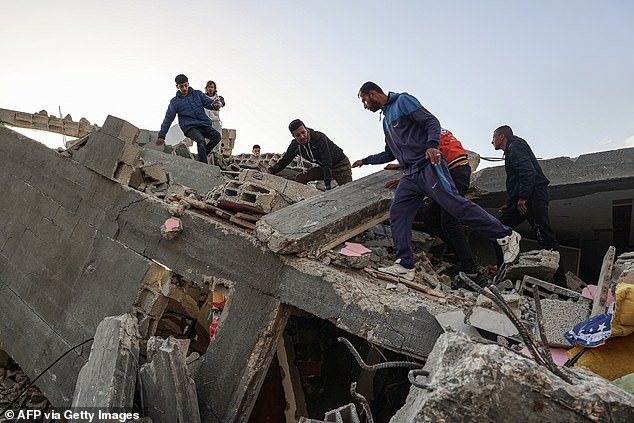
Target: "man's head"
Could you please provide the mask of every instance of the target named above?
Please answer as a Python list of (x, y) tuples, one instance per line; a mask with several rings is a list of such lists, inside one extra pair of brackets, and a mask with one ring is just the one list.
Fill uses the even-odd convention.
[(215, 82), (210, 80), (210, 81), (207, 82), (205, 88), (205, 92), (208, 96), (212, 96), (215, 95), (217, 90)]
[(362, 85), (358, 93), (358, 96), (362, 101), (364, 108), (369, 110), (375, 112), (381, 109), (387, 102), (388, 97), (384, 93), (383, 91), (376, 83), (368, 81)]
[(180, 74), (175, 77), (176, 86), (182, 95), (185, 96), (188, 94), (188, 87), (189, 89), (188, 79), (184, 74)]
[(510, 126), (504, 125), (499, 127), (494, 131), (493, 136), (492, 143), (495, 150), (505, 150), (508, 142), (513, 136), (513, 132)]
[(256, 155), (260, 155), (261, 149), (260, 145), (256, 144), (252, 146), (252, 154), (258, 156)]
[(303, 145), (308, 143), (310, 139), (310, 135), (303, 122), (299, 119), (294, 119), (289, 125), (289, 129), (292, 134), (294, 138), (298, 143)]

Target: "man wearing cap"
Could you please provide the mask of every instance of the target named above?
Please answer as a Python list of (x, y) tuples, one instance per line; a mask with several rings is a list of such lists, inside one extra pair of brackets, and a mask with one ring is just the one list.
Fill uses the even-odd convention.
[[(221, 140), (221, 134), (213, 128), (211, 119), (205, 114), (205, 109), (216, 110), (216, 106), (222, 103), (213, 100), (202, 92), (194, 89), (189, 86), (188, 79), (184, 74), (178, 74), (175, 79), (177, 90), (175, 97), (170, 102), (166, 112), (165, 117), (160, 129), (156, 143), (158, 145), (164, 144), (166, 135), (172, 122), (177, 114), (180, 128), (186, 136), (196, 142), (198, 151), (198, 160), (206, 164), (208, 163), (207, 156), (212, 150)], [(206, 145), (205, 141), (206, 138), (210, 140)]]
[(396, 260), (393, 266), (378, 268), (379, 272), (412, 281), (415, 275), (411, 227), (417, 211), (422, 203), (424, 196), (428, 196), (454, 217), (491, 240), (496, 240), (503, 250), (504, 263), (512, 263), (519, 253), (520, 235), (500, 222), (477, 205), (461, 196), (458, 192), (449, 174), (447, 164), (438, 148), (441, 128), (439, 121), (412, 96), (406, 93), (390, 93), (386, 95), (378, 85), (372, 82), (366, 82), (361, 87), (358, 94), (365, 108), (373, 112), (382, 111), (384, 115), (383, 124), (386, 145), (383, 152), (355, 161), (352, 166), (359, 167), (365, 164), (377, 164), (386, 163), (396, 159), (404, 172), (398, 184), (390, 210), (390, 222), (396, 253)]
[(334, 178), (340, 186), (352, 181), (351, 166), (350, 161), (340, 148), (323, 133), (306, 127), (301, 120), (295, 119), (289, 125), (289, 129), (294, 137), (282, 158), (273, 166), (268, 169), (269, 173), (275, 174), (283, 170), (298, 155), (301, 160), (306, 160), (319, 165), (297, 175), (295, 181), (305, 184), (310, 181), (323, 179), (326, 191), (331, 189), (331, 182)]

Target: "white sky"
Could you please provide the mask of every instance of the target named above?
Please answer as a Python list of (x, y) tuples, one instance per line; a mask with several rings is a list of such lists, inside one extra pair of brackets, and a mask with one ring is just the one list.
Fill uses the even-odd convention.
[[(492, 130), (505, 123), (530, 143), (538, 157), (576, 156), (590, 152), (634, 146), (634, 2), (628, 0), (494, 1), (363, 0), (171, 1), (2, 0), (0, 88), (0, 107), (28, 112), (46, 111), (57, 114), (58, 106), (77, 121), (81, 116), (100, 125), (110, 113), (145, 129), (158, 130), (170, 99), (175, 93), (174, 75), (184, 72), (194, 88), (201, 90), (208, 79), (215, 80), (228, 105), (220, 112), (224, 127), (237, 129), (235, 153), (250, 152), (252, 144), (259, 143), (265, 152), (284, 152), (291, 138), (286, 125), (294, 118), (301, 118), (308, 126), (326, 133), (353, 160), (381, 151), (385, 145), (377, 115), (364, 110), (356, 95), (361, 83), (371, 79), (387, 91), (406, 91), (414, 95), (469, 148), (485, 156), (500, 156), (490, 144)], [(373, 165), (354, 172), (355, 178), (380, 168)]]

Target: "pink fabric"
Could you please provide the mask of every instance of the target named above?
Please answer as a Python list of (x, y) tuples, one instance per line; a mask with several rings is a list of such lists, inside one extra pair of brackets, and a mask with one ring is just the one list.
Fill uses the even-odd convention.
[[(582, 296), (589, 299), (594, 300), (598, 286), (596, 285), (587, 285), (582, 291)], [(606, 306), (610, 305), (614, 302), (614, 298), (611, 290), (608, 290), (608, 296)]]
[(361, 244), (357, 243), (345, 242), (346, 246), (340, 250), (340, 253), (344, 255), (349, 256), (356, 257), (361, 256), (372, 251)]

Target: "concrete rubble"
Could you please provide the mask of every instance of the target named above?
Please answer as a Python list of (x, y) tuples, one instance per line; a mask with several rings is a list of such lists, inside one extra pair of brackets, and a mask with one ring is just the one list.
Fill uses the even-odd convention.
[(474, 421), (507, 422), (512, 421), (535, 422), (604, 421), (628, 423), (634, 414), (634, 396), (602, 378), (580, 369), (567, 370), (574, 383), (569, 384), (533, 361), (498, 345), (475, 342), (462, 334), (449, 332), (439, 338), (425, 365), (430, 376), (419, 378), (429, 389), (412, 387), (404, 407), (395, 414), (390, 423), (409, 423), (435, 421), (469, 422)]
[[(331, 343), (341, 335), (354, 341), (367, 357), (393, 357), (396, 361), (427, 360), (431, 383), (444, 381), (429, 394), (413, 386), (401, 411), (409, 386), (406, 373), (359, 377), (359, 389), (372, 403), (379, 421), (425, 421), (428, 417), (462, 422), (472, 414), (491, 419), (495, 410), (514, 408), (523, 394), (536, 416), (554, 416), (567, 400), (576, 407), (583, 399), (593, 404), (630, 410), (629, 398), (587, 374), (576, 375), (587, 391), (558, 385), (557, 378), (531, 360), (514, 354), (526, 342), (523, 331), (538, 337), (534, 290), (538, 289), (547, 344), (564, 346), (562, 333), (589, 316), (593, 302), (576, 291), (549, 284), (559, 260), (558, 252), (539, 250), (522, 252), (519, 261), (506, 269), (505, 279), (494, 280), (512, 316), (486, 296), (453, 285), (456, 272), (445, 245), (421, 230), (414, 231), (413, 242), (419, 264), (413, 282), (387, 277), (375, 270), (394, 261), (390, 229), (386, 222), (393, 193), (383, 185), (398, 176), (399, 170), (383, 170), (327, 192), (291, 180), (310, 164), (298, 161), (276, 176), (259, 171), (281, 159), (275, 154), (231, 156), (237, 132), (224, 129), (220, 151), (209, 155), (210, 166), (194, 160), (185, 140), (175, 146), (155, 146), (156, 132), (141, 129), (110, 115), (101, 128), (93, 124), (63, 151), (56, 152), (0, 126), (0, 173), (6, 182), (0, 190), (2, 231), (0, 235), (0, 346), (20, 363), (28, 377), (35, 377), (55, 358), (96, 333), (90, 357), (84, 350), (67, 356), (37, 380), (44, 399), (58, 407), (92, 404), (101, 407), (144, 407), (151, 421), (247, 422), (254, 414), (275, 421), (313, 421), (358, 422), (355, 404), (348, 404), (349, 385), (358, 375)], [(607, 287), (634, 274), (634, 254), (611, 258), (601, 277)], [(450, 395), (465, 399), (465, 404), (441, 405)], [(515, 388), (506, 399), (494, 393), (508, 385)], [(474, 343), (451, 330), (462, 331), (488, 344)], [(364, 246), (361, 250), (342, 251), (346, 242)], [(500, 361), (497, 374), (482, 357)], [(540, 381), (537, 392), (524, 392), (533, 380)], [(396, 401), (388, 391), (396, 385), (402, 390)], [(337, 384), (326, 385), (327, 374), (336, 374)], [(2, 121), (19, 127), (10, 113)], [(471, 380), (461, 393), (459, 380)], [(592, 392), (607, 393), (603, 403)], [(509, 371), (515, 366), (525, 370), (516, 375)], [(613, 276), (618, 268), (626, 276)]]

